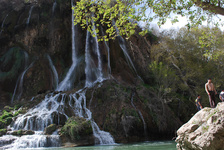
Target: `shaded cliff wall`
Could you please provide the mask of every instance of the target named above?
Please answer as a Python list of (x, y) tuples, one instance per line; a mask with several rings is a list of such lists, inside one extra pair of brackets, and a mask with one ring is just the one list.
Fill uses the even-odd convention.
[[(0, 82), (1, 97), (6, 102), (12, 97), (17, 81), (25, 69), (32, 63), (33, 64), (24, 75), (23, 86), (23, 96), (33, 96), (42, 91), (55, 90), (52, 72), (47, 55), (50, 56), (57, 70), (59, 78), (59, 82), (63, 79), (72, 62), (71, 53), (72, 46), (71, 39), (71, 5), (69, 0), (63, 1), (57, 0), (55, 5), (53, 0), (41, 1), (28, 1), (28, 2), (21, 0), (13, 0), (11, 1), (1, 1), (1, 8), (0, 23), (2, 24), (0, 38), (1, 75)], [(126, 43), (127, 47), (130, 51), (128, 52), (133, 61), (138, 73), (146, 82), (149, 78), (149, 73), (147, 67), (149, 60), (150, 41), (145, 38), (147, 37), (141, 37), (136, 34)], [(110, 59), (112, 75), (120, 81), (128, 82), (132, 85), (135, 81), (136, 73), (127, 63), (118, 41), (118, 38), (114, 41), (110, 41), (108, 44), (110, 48)], [(83, 84), (85, 77), (84, 71), (83, 69), (85, 64), (84, 59), (86, 36), (86, 31), (82, 31), (80, 27), (76, 27), (76, 33), (75, 37), (76, 45), (76, 51), (79, 61), (79, 65), (77, 72), (75, 86)], [(101, 42), (99, 45), (101, 52), (104, 71), (105, 73), (107, 69), (108, 56), (105, 43)], [(93, 45), (93, 37), (89, 43)], [(10, 73), (12, 76), (5, 75)], [(26, 58), (25, 53), (27, 53), (27, 61)]]

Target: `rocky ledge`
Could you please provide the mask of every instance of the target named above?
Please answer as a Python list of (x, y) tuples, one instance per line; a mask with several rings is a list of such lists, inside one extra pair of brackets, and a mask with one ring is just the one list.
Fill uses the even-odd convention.
[(178, 136), (176, 140), (177, 144), (177, 149), (180, 150), (213, 150), (224, 149), (224, 103), (219, 103), (216, 108), (205, 108), (198, 112), (185, 124), (176, 132)]

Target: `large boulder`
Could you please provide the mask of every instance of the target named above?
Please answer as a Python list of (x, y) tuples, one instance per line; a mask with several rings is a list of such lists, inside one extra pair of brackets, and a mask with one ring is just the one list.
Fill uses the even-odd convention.
[(66, 123), (59, 132), (61, 138), (62, 146), (68, 147), (77, 146), (90, 145), (94, 145), (95, 141), (94, 143), (93, 131), (91, 125), (91, 121), (89, 120), (83, 119), (85, 118), (75, 117), (73, 116), (68, 119)]
[(194, 115), (191, 119), (178, 130), (177, 133), (178, 136), (176, 140), (177, 144), (177, 149), (180, 150), (213, 150), (224, 149), (224, 137), (223, 139), (224, 133), (224, 103), (219, 103), (216, 108), (205, 108), (200, 111)]

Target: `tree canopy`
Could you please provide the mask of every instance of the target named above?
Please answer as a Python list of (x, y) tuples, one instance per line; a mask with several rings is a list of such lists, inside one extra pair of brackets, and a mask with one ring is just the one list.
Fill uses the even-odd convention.
[[(224, 1), (222, 0), (163, 0), (100, 0), (79, 0), (73, 8), (75, 17), (74, 24), (80, 24), (84, 28), (91, 32), (93, 36), (97, 35), (99, 40), (107, 39), (113, 39), (119, 35), (124, 36), (128, 38), (135, 33), (135, 29), (139, 22), (146, 22), (146, 30), (142, 30), (144, 31), (139, 34), (147, 33), (148, 26), (152, 21), (156, 20), (158, 25), (164, 24), (168, 20), (166, 19), (171, 19), (172, 23), (178, 22), (177, 15), (186, 16), (188, 19), (188, 27), (196, 26), (201, 25), (204, 20), (217, 25), (220, 25), (218, 21), (213, 19), (214, 15), (224, 15)], [(101, 28), (104, 28), (105, 33), (100, 32)]]
[[(162, 102), (167, 103), (172, 107), (173, 107), (177, 114), (186, 115), (186, 112), (191, 112), (196, 109), (194, 101), (198, 94), (202, 96), (202, 103), (203, 107), (209, 106), (209, 102), (207, 94), (204, 88), (208, 78), (212, 78), (213, 82), (218, 93), (224, 89), (224, 80), (223, 82), (224, 74), (224, 43), (220, 41), (224, 41), (224, 33), (217, 28), (211, 28), (204, 27), (200, 28), (193, 28), (189, 29), (185, 28), (181, 28), (180, 30), (170, 30), (162, 32), (159, 38), (158, 44), (152, 45), (150, 53), (150, 60), (153, 62), (148, 66), (153, 76), (150, 92), (159, 100)], [(215, 41), (211, 44), (204, 47), (201, 46), (199, 39), (205, 33), (211, 34), (212, 32), (215, 37), (221, 39), (219, 41)], [(216, 102), (220, 102), (217, 96)], [(212, 51), (207, 52), (208, 49)], [(182, 118), (188, 118), (187, 116)]]

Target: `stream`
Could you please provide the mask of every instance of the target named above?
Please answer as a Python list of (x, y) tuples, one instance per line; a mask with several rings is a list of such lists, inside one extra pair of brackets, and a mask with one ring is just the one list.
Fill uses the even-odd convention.
[(172, 141), (149, 141), (151, 142), (134, 143), (130, 144), (126, 144), (108, 145), (104, 145), (86, 146), (77, 147), (65, 148), (47, 148), (29, 149), (23, 149), (26, 150), (176, 150), (176, 143)]

